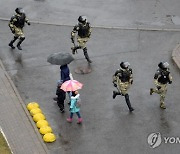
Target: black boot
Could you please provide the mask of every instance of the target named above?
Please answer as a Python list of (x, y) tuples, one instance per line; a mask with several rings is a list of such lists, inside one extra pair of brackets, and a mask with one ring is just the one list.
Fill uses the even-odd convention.
[(56, 101), (57, 101), (57, 97), (54, 97), (53, 100)]
[(82, 48), (80, 46), (76, 46), (71, 48), (72, 50), (72, 54), (74, 54), (78, 51), (76, 50)]
[(84, 55), (86, 59), (89, 63), (93, 63), (92, 62), (89, 57), (87, 52), (87, 48), (86, 47), (82, 50), (84, 51)]
[(24, 36), (23, 38), (20, 38), (20, 40), (17, 45), (17, 48), (20, 50), (22, 50), (21, 45), (20, 47), (21, 43), (25, 40)]
[(130, 112), (132, 112), (134, 110), (131, 105), (129, 98), (129, 95), (127, 94), (125, 94), (125, 99)]
[(13, 49), (15, 49), (15, 46), (14, 48), (13, 43), (19, 38), (14, 36), (14, 39), (10, 41), (12, 42), (9, 43), (9, 46)]
[(116, 91), (113, 91), (113, 98), (114, 100), (117, 95), (121, 95), (121, 93)]
[(152, 95), (154, 91), (153, 92), (153, 88), (150, 88), (150, 95)]
[(114, 100), (117, 94), (116, 93), (118, 92), (114, 91), (113, 92), (113, 98)]

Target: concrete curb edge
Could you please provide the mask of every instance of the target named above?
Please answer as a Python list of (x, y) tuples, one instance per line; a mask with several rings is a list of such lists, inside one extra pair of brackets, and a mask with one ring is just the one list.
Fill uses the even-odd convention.
[(48, 150), (46, 145), (45, 144), (42, 139), (42, 137), (39, 132), (33, 120), (32, 119), (32, 118), (27, 109), (24, 102), (23, 101), (18, 91), (9, 75), (5, 69), (5, 68), (0, 58), (0, 66), (3, 70), (5, 74), (5, 75), (9, 82), (12, 88), (20, 103), (27, 117), (31, 124), (34, 129), (34, 131), (36, 134), (39, 140), (39, 141), (41, 144), (44, 150), (47, 154), (49, 154), (49, 150)]

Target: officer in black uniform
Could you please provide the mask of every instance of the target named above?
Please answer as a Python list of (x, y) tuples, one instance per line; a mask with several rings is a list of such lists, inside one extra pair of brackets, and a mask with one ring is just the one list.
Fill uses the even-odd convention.
[[(90, 63), (92, 62), (89, 57), (88, 54), (86, 44), (90, 37), (91, 33), (91, 28), (90, 24), (87, 20), (87, 17), (85, 16), (79, 16), (78, 20), (78, 24), (74, 26), (73, 31), (71, 33), (71, 40), (74, 45), (75, 46), (71, 48), (72, 50), (72, 52), (74, 55), (78, 48), (79, 49), (83, 49), (84, 55), (87, 61)], [(77, 39), (78, 45), (75, 45), (75, 35), (77, 32)]]
[(24, 32), (23, 34), (23, 28), (26, 22), (29, 26), (30, 24), (30, 23), (26, 17), (26, 16), (23, 9), (21, 8), (16, 8), (15, 10), (16, 14), (12, 16), (10, 22), (9, 21), (9, 26), (11, 30), (14, 35), (14, 37), (9, 44), (9, 45), (12, 49), (16, 49), (15, 48), (13, 45), (14, 42), (18, 39), (19, 39), (19, 42), (17, 44), (17, 48), (20, 50), (22, 50), (21, 45), (20, 47), (21, 43), (25, 40)]
[(113, 76), (113, 81), (114, 87), (116, 87), (118, 91), (113, 91), (113, 98), (114, 100), (117, 95), (121, 95), (125, 97), (126, 102), (130, 112), (132, 112), (134, 110), (131, 105), (129, 98), (128, 90), (132, 84), (133, 82), (133, 78), (132, 69), (128, 67), (130, 66), (129, 62), (121, 62), (120, 65), (120, 69), (117, 70)]
[(157, 88), (150, 88), (150, 95), (153, 95), (151, 94), (156, 93), (160, 95), (160, 108), (165, 109), (166, 109), (165, 103), (164, 103), (166, 92), (167, 94), (167, 86), (168, 82), (170, 85), (172, 82), (172, 77), (169, 70), (169, 64), (166, 62), (161, 62), (158, 64), (158, 68), (159, 67), (154, 76), (154, 83), (156, 87)]

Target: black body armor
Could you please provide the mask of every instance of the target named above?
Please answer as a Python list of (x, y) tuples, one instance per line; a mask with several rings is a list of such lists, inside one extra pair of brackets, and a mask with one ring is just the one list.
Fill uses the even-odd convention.
[(157, 72), (154, 77), (155, 80), (156, 78), (158, 82), (162, 84), (168, 84), (166, 83), (170, 82), (169, 75), (170, 72), (169, 71), (165, 71), (157, 70)]
[(115, 76), (119, 75), (118, 76), (119, 78), (122, 82), (129, 82), (131, 74), (132, 74), (132, 70), (130, 69), (123, 70), (121, 69), (116, 71)]
[(89, 29), (90, 31), (90, 26), (88, 22), (86, 25), (83, 25), (79, 24), (79, 26), (78, 35), (82, 38), (90, 37), (89, 36), (90, 34)]
[(25, 14), (23, 14), (20, 16), (16, 15), (12, 17), (10, 22), (14, 19), (18, 20), (13, 23), (17, 28), (23, 28), (24, 26), (26, 17)]

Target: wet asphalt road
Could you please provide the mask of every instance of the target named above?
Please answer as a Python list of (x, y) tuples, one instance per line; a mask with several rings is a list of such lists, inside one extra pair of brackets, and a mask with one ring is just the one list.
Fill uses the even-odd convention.
[[(94, 28), (92, 38), (88, 44), (89, 54), (93, 61), (91, 66), (93, 71), (89, 74), (81, 75), (74, 72), (78, 66), (88, 66), (81, 51), (75, 56), (76, 60), (69, 65), (73, 77), (83, 83), (84, 87), (80, 92), (83, 103), (81, 111), (84, 121), (80, 126), (76, 124), (76, 116), (74, 116), (74, 121), (71, 125), (65, 121), (69, 114), (68, 107), (66, 103), (66, 112), (63, 114), (60, 113), (56, 103), (51, 99), (55, 96), (56, 82), (59, 78), (59, 66), (54, 66), (47, 63), (46, 59), (49, 54), (54, 52), (63, 51), (70, 52), (70, 48), (71, 44), (68, 35), (73, 27), (59, 26), (53, 26), (37, 24), (33, 24), (29, 27), (25, 28), (27, 34), (27, 38), (23, 45), (22, 58), (22, 62), (15, 62), (16, 55), (19, 51), (15, 48), (14, 52), (7, 47), (8, 40), (11, 36), (6, 26), (7, 22), (1, 22), (4, 28), (0, 33), (8, 36), (7, 38), (0, 36), (3, 41), (1, 47), (3, 50), (0, 55), (6, 67), (26, 104), (32, 101), (37, 101), (40, 105), (53, 130), (57, 137), (57, 141), (51, 144), (46, 144), (51, 153), (58, 153), (63, 150), (66, 153), (167, 153), (179, 151), (179, 145), (163, 144), (158, 149), (150, 149), (147, 143), (147, 136), (152, 132), (161, 132), (163, 136), (179, 136), (179, 96), (180, 82), (178, 69), (173, 64), (171, 60), (171, 53), (173, 49), (180, 37), (179, 32), (161, 32), (126, 30), (104, 29)], [(114, 101), (112, 98), (112, 90), (114, 89), (111, 82), (114, 71), (119, 67), (119, 63), (124, 60), (130, 61), (134, 74), (134, 83), (129, 93), (132, 104), (136, 111), (131, 114), (129, 113), (123, 97), (118, 97)], [(149, 96), (149, 88), (153, 86), (153, 76), (157, 65), (160, 60), (167, 60), (170, 64), (174, 82), (169, 87), (166, 100), (167, 106), (167, 111), (162, 111), (159, 107), (159, 98), (157, 95)]]
[[(52, 53), (61, 51), (70, 52), (71, 43), (70, 40), (70, 33), (73, 26), (59, 26), (39, 24), (33, 24), (25, 27), (25, 31), (26, 39), (22, 45), (22, 62), (16, 61), (20, 52), (16, 49), (12, 51), (7, 45), (12, 37), (6, 21), (0, 21), (1, 29), (0, 34), (0, 56), (7, 70), (11, 76), (25, 103), (26, 104), (32, 101), (37, 101), (50, 124), (57, 138), (56, 142), (47, 145), (50, 153), (55, 154), (63, 153), (72, 154), (96, 153), (98, 154), (105, 153), (141, 154), (139, 153), (156, 154), (175, 154), (179, 152), (179, 144), (162, 143), (159, 147), (152, 149), (147, 143), (147, 136), (153, 132), (159, 132), (166, 137), (180, 136), (180, 120), (179, 115), (180, 99), (179, 95), (180, 85), (179, 71), (176, 66), (172, 63), (171, 56), (172, 51), (180, 39), (180, 32), (176, 31), (156, 31), (136, 30), (93, 28), (92, 36), (87, 46), (89, 54), (93, 62), (91, 65), (92, 71), (90, 74), (83, 75), (75, 73), (75, 69), (79, 66), (87, 67), (87, 63), (81, 51), (75, 56), (75, 60), (69, 66), (74, 79), (84, 83), (84, 87), (80, 92), (83, 104), (81, 109), (81, 113), (84, 120), (82, 125), (76, 125), (76, 115), (74, 115), (74, 120), (72, 124), (67, 123), (65, 119), (69, 116), (67, 101), (65, 106), (67, 112), (61, 114), (56, 103), (51, 99), (55, 96), (56, 82), (59, 78), (59, 66), (53, 66), (46, 62), (47, 56)], [(136, 110), (131, 114), (129, 113), (123, 97), (118, 97), (113, 101), (111, 92), (115, 89), (112, 85), (112, 76), (121, 61), (129, 61), (133, 70), (134, 76), (134, 83), (129, 92), (132, 105)], [(149, 88), (153, 87), (153, 77), (158, 65), (160, 61), (169, 61), (173, 79), (173, 84), (169, 86), (166, 100), (167, 110), (163, 111), (159, 108), (159, 96), (155, 94), (152, 96), (149, 95)], [(105, 22), (105, 16), (103, 13), (91, 22), (96, 26), (101, 26), (101, 24), (105, 26), (133, 26), (135, 18), (126, 16), (127, 23), (120, 20), (114, 25), (116, 17), (113, 14), (109, 13), (112, 18), (110, 22)], [(179, 26), (171, 23), (165, 22), (164, 15), (172, 12), (172, 6), (167, 5), (167, 1), (161, 5), (160, 1), (156, 1), (159, 7), (159, 20), (167, 27)], [(40, 20), (50, 22), (55, 20), (51, 13), (55, 7), (55, 2), (43, 1), (44, 5), (51, 4), (51, 8), (46, 19), (41, 13), (39, 18), (34, 10), (34, 15), (29, 16), (34, 20)], [(72, 20), (65, 20), (68, 18), (63, 18), (60, 23), (72, 25), (77, 21), (73, 17), (78, 15), (83, 9), (72, 16)], [(152, 14), (146, 17), (148, 22), (143, 21), (143, 25), (151, 26), (156, 19)], [(30, 4), (26, 10), (31, 11), (41, 4), (36, 3), (34, 8)], [(96, 12), (91, 9), (88, 14), (92, 20)], [(29, 0), (23, 3), (19, 0), (18, 2), (23, 5), (35, 3)], [(64, 16), (68, 14), (68, 8), (64, 7)], [(56, 8), (56, 13), (54, 16), (60, 19), (59, 13)], [(178, 12), (176, 8), (173, 13), (178, 16)], [(100, 7), (102, 12), (107, 4)], [(164, 10), (167, 6), (170, 11), (165, 12)], [(148, 6), (148, 3), (144, 1), (143, 6)], [(5, 17), (9, 17), (11, 15), (1, 14)], [(46, 12), (42, 8), (37, 11)], [(145, 14), (151, 14), (147, 9)], [(93, 2), (88, 5), (96, 6)], [(136, 21), (140, 21), (139, 14)], [(129, 1), (130, 5), (122, 5), (125, 6), (133, 6)], [(133, 10), (138, 10), (139, 5)], [(150, 6), (152, 6), (152, 2), (149, 2)], [(75, 7), (73, 2), (71, 7)], [(126, 3), (122, 0), (122, 4)], [(5, 2), (1, 1), (6, 6)], [(4, 10), (5, 6), (0, 12)]]
[(17, 1), (11, 0), (1, 0), (0, 3), (1, 6), (0, 11), (0, 17), (7, 18), (9, 19), (12, 14), (13, 14), (16, 7), (23, 7), (25, 10), (30, 20), (41, 22), (45, 22), (58, 24), (73, 25), (77, 22), (76, 18), (77, 19), (79, 15), (86, 15), (93, 26), (108, 27), (126, 27), (124, 28), (130, 27), (134, 28), (135, 27), (148, 27), (171, 28), (179, 28), (180, 22), (180, 12), (179, 10), (180, 4), (179, 0), (150, 0), (152, 1), (146, 0), (110, 0), (106, 1), (102, 0), (97, 0), (99, 1), (93, 0), (90, 1), (86, 0), (60, 0), (62, 1), (56, 0), (15, 0)]

